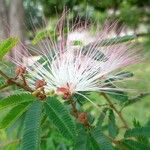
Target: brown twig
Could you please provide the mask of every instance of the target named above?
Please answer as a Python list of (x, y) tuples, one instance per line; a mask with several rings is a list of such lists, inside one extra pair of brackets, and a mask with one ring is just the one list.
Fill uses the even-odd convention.
[(23, 85), (18, 82), (14, 81), (14, 79), (13, 78), (9, 78), (4, 72), (0, 70), (0, 75), (8, 81), (6, 82), (10, 85), (14, 84), (15, 85), (27, 91), (32, 92), (34, 91), (29, 87), (25, 85)]
[(77, 119), (78, 117), (78, 110), (76, 109), (76, 105), (72, 98), (70, 98), (69, 101), (72, 107), (72, 111), (75, 118)]
[(101, 93), (101, 94), (106, 100), (109, 104), (112, 109), (117, 113), (120, 119), (124, 125), (124, 127), (128, 129), (129, 128), (127, 123), (122, 115), (123, 114), (119, 111), (117, 109), (109, 99), (105, 93)]
[(91, 127), (91, 126), (88, 121), (87, 113), (83, 112), (78, 112), (77, 107), (76, 109), (76, 104), (71, 97), (69, 100), (72, 108), (72, 112), (74, 117), (87, 128)]
[(23, 81), (25, 87), (26, 85), (27, 87), (27, 83), (25, 78), (23, 74), (22, 73), (21, 77)]

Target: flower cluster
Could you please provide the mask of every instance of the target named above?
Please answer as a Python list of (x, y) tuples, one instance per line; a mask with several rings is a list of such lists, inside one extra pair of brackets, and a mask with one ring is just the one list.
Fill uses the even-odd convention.
[[(74, 25), (75, 28), (68, 29), (68, 31), (65, 35), (62, 23), (63, 18), (61, 18), (59, 24), (61, 24), (59, 27), (59, 41), (55, 41), (50, 37), (46, 38), (38, 44), (40, 49), (32, 47), (31, 50), (39, 56), (39, 60), (34, 60), (34, 59), (25, 46), (22, 43), (21, 46), (24, 50), (24, 55), (17, 50), (18, 56), (22, 58), (27, 58), (30, 63), (24, 62), (21, 60), (16, 58), (16, 59), (11, 58), (14, 63), (18, 66), (21, 66), (26, 68), (28, 74), (27, 81), (31, 87), (35, 89), (39, 88), (41, 84), (44, 88), (45, 92), (54, 91), (58, 94), (62, 94), (65, 98), (69, 98), (73, 94), (82, 94), (79, 92), (90, 91), (102, 91), (117, 90), (110, 86), (109, 78), (116, 78), (114, 74), (118, 69), (122, 68), (135, 63), (139, 61), (139, 57), (136, 52), (135, 48), (134, 48), (132, 43), (115, 43), (115, 40), (111, 45), (104, 41), (112, 36), (111, 32), (116, 24), (115, 22), (112, 26), (106, 26), (100, 31), (96, 30), (95, 34), (90, 37), (90, 42), (82, 44), (82, 39), (79, 38), (81, 42), (77, 45), (72, 44), (76, 41), (78, 41), (78, 37), (72, 41), (70, 41), (69, 36), (70, 34), (77, 33), (88, 32), (90, 36), (90, 27), (85, 24), (78, 26)], [(88, 42), (88, 37), (84, 37)]]

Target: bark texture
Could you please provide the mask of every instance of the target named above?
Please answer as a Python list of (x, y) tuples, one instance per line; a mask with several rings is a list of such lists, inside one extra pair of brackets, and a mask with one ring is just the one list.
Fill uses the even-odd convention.
[[(11, 0), (10, 2), (9, 17), (10, 33), (11, 37), (12, 36), (18, 37), (21, 41), (23, 44), (24, 42), (24, 15), (23, 0)], [(18, 49), (20, 53), (23, 53), (22, 47), (23, 46), (19, 45), (17, 47), (12, 50), (11, 55), (13, 58), (18, 59), (22, 59), (20, 54), (17, 53)]]
[(0, 41), (1, 41), (6, 38), (7, 38), (8, 34), (7, 25), (8, 20), (7, 19), (7, 12), (6, 7), (5, 0), (0, 0)]

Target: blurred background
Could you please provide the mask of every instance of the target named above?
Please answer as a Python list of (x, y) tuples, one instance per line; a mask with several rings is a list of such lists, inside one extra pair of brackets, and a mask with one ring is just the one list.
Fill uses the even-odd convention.
[[(116, 35), (120, 35), (123, 31), (126, 34), (135, 35), (137, 36), (136, 41), (142, 45), (142, 56), (145, 60), (141, 63), (127, 68), (125, 69), (133, 72), (135, 76), (135, 80), (131, 84), (129, 81), (128, 85), (136, 89), (140, 93), (150, 92), (150, 0), (0, 0), (0, 41), (12, 35), (18, 36), (22, 41), (24, 43), (30, 43), (35, 35), (34, 29), (39, 30), (43, 25), (43, 15), (44, 17), (44, 21), (50, 28), (52, 31), (54, 28), (54, 22), (60, 17), (65, 6), (70, 10), (72, 17), (76, 16), (79, 14), (83, 20), (89, 17), (90, 21), (97, 22), (103, 24), (106, 19), (112, 21), (119, 20), (116, 28), (115, 29)], [(125, 117), (128, 121), (131, 125), (134, 118), (140, 121), (144, 125), (150, 125), (150, 95), (140, 101), (128, 107), (124, 110)], [(4, 133), (0, 130), (0, 140), (6, 138)], [(121, 32), (122, 25), (126, 27)]]
[(150, 0), (92, 0), (36, 0), (0, 0), (0, 40), (4, 39), (10, 35), (17, 35), (23, 40), (29, 39), (30, 35), (28, 32), (33, 30), (33, 24), (37, 28), (42, 26), (42, 20), (44, 15), (45, 21), (52, 25), (56, 17), (58, 18), (62, 13), (65, 7), (70, 10), (72, 17), (79, 15), (84, 20), (88, 18), (89, 19), (97, 22), (102, 23), (108, 18), (112, 23), (114, 20), (119, 20), (116, 29), (116, 34), (120, 34), (121, 29), (123, 24), (127, 26), (124, 30), (125, 33), (129, 33), (135, 34), (139, 37), (146, 38), (145, 42), (149, 42), (150, 24)]

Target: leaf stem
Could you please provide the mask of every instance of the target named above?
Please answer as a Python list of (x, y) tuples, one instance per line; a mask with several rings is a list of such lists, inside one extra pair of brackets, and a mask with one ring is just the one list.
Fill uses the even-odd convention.
[(105, 93), (101, 93), (101, 94), (109, 104), (112, 109), (117, 113), (120, 119), (124, 125), (124, 126), (127, 130), (129, 128), (128, 125), (121, 112), (117, 110), (117, 109), (114, 105), (109, 99)]

